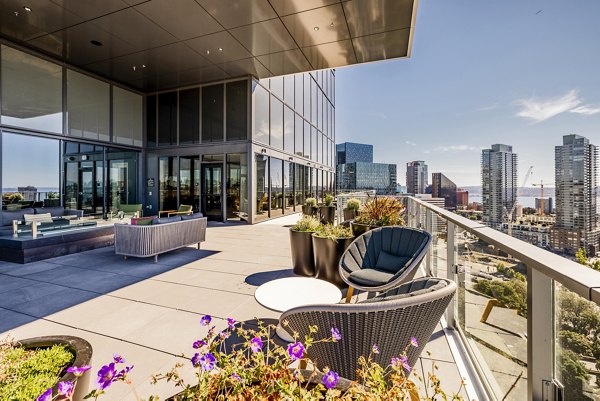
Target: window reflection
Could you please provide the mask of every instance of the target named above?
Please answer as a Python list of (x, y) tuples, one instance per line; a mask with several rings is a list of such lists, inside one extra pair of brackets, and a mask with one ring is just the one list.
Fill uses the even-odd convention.
[(260, 85), (256, 85), (254, 93), (255, 99), (254, 126), (254, 139), (265, 144), (269, 144), (269, 93)]
[(283, 214), (284, 205), (283, 188), (283, 175), (282, 177), (283, 165), (282, 160), (271, 157), (270, 160), (270, 197), (271, 201), (270, 206), (270, 213), (271, 217)]
[(268, 157), (260, 154), (255, 154), (255, 162), (256, 178), (255, 182), (256, 204), (256, 213), (254, 219), (256, 221), (261, 221), (269, 218), (269, 174)]
[(221, 142), (224, 138), (224, 117), (223, 112), (224, 96), (223, 92), (225, 88), (223, 84), (207, 86), (202, 88), (202, 142)]
[(283, 105), (281, 101), (271, 95), (271, 104), (270, 127), (270, 145), (278, 149), (283, 149)]

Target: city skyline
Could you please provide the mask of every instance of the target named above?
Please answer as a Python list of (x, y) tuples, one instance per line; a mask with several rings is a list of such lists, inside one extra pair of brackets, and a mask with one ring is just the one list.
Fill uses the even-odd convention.
[(600, 80), (595, 67), (600, 61), (600, 56), (591, 51), (600, 32), (595, 16), (600, 13), (600, 3), (581, 1), (574, 7), (558, 1), (507, 2), (476, 4), (459, 1), (436, 3), (425, 0), (419, 3), (413, 52), (410, 59), (367, 64), (360, 67), (344, 67), (336, 70), (336, 133), (338, 142), (350, 141), (372, 143), (380, 150), (379, 158), (382, 162), (399, 164), (399, 184), (403, 184), (406, 163), (412, 160), (424, 160), (432, 171), (441, 171), (460, 186), (477, 186), (481, 184), (479, 171), (481, 150), (495, 143), (510, 144), (521, 160), (517, 182), (521, 183), (529, 166), (534, 166), (530, 182), (554, 182), (554, 147), (561, 144), (563, 135), (578, 134), (589, 138), (591, 143), (600, 144)]

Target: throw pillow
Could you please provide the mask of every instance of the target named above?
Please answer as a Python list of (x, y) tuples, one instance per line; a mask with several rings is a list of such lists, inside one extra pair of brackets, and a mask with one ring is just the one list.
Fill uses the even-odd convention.
[(375, 268), (381, 270), (387, 271), (388, 272), (395, 273), (402, 269), (405, 265), (410, 259), (410, 257), (393, 255), (382, 250), (378, 255), (376, 264)]

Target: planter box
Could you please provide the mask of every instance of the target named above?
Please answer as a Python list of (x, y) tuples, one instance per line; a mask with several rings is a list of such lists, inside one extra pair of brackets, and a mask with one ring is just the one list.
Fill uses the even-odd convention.
[(312, 241), (312, 232), (306, 232), (296, 231), (289, 229), (293, 269), (294, 274), (302, 276), (307, 276), (311, 277), (315, 275), (314, 257)]
[[(80, 367), (86, 365), (90, 365), (93, 351), (90, 343), (80, 337), (62, 336), (48, 336), (31, 338), (17, 341), (16, 344), (28, 349), (43, 348), (48, 348), (56, 344), (65, 345), (68, 350), (74, 354), (75, 358), (71, 366), (75, 366)], [(78, 381), (72, 399), (74, 401), (81, 401), (88, 392), (90, 377), (90, 369), (78, 378), (73, 374), (68, 372), (59, 378), (59, 382), (70, 381)], [(53, 395), (57, 395), (57, 385), (53, 389)]]
[(325, 238), (320, 238), (313, 235), (312, 240), (315, 263), (315, 277), (329, 282), (341, 288), (347, 288), (348, 286), (340, 277), (338, 269), (339, 262), (344, 251), (352, 242), (355, 238), (341, 238), (336, 241), (338, 242)]
[(335, 207), (331, 206), (322, 206), (319, 208), (321, 217), (320, 222), (323, 224), (332, 224), (334, 223), (335, 213)]

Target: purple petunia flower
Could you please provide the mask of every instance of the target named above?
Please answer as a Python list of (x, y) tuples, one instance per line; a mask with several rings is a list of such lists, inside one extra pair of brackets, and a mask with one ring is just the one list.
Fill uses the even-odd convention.
[(418, 347), (419, 345), (416, 338), (415, 337), (411, 337), (410, 340), (410, 344), (415, 347)]
[(251, 340), (251, 345), (250, 347), (253, 352), (256, 353), (260, 352), (262, 350), (263, 344), (262, 340), (258, 337), (256, 337)]
[(375, 344), (373, 344), (372, 349), (372, 353), (377, 354), (379, 354), (379, 349), (377, 345)]
[(400, 360), (404, 369), (408, 371), (409, 373), (411, 370), (411, 368), (409, 364), (408, 363), (407, 357), (404, 355), (400, 357)]
[(49, 388), (37, 398), (36, 401), (51, 401), (52, 399), (52, 388)]
[(241, 377), (238, 374), (234, 373), (232, 374), (232, 378), (233, 378), (238, 381), (241, 382), (243, 381)]
[(297, 342), (293, 344), (289, 344), (287, 350), (288, 354), (292, 360), (293, 361), (297, 360), (302, 358), (304, 354), (305, 348), (301, 342)]
[(198, 367), (200, 358), (200, 354), (199, 353), (195, 353), (193, 357), (191, 358), (191, 362), (194, 367)]
[(210, 323), (212, 319), (210, 315), (205, 315), (200, 319), (200, 323), (202, 326), (206, 326)]
[(396, 368), (399, 368), (402, 364), (402, 363), (400, 359), (401, 358), (395, 357), (391, 359), (391, 365)]
[(201, 366), (204, 371), (210, 371), (214, 369), (216, 362), (216, 360), (213, 354), (209, 353), (207, 353), (207, 354), (201, 357), (200, 357), (199, 361)]
[(128, 366), (125, 367), (125, 368), (120, 371), (119, 371), (115, 377), (115, 379), (118, 379), (125, 378), (126, 374), (128, 373), (132, 370), (134, 366), (132, 365)]
[(338, 329), (336, 328), (331, 328), (331, 330), (332, 338), (336, 341), (338, 341), (342, 339), (342, 337)]
[(334, 388), (337, 384), (339, 377), (337, 373), (332, 371), (328, 371), (324, 376), (322, 380), (323, 383), (327, 389)]
[(235, 326), (236, 322), (237, 321), (231, 318), (227, 318), (228, 327), (231, 329), (233, 329)]
[(102, 366), (98, 373), (96, 381), (99, 389), (103, 390), (112, 384), (114, 380), (116, 374), (115, 365), (114, 363), (110, 363), (110, 364)]
[(113, 354), (113, 359), (115, 363), (125, 363), (125, 361), (123, 357), (121, 355), (117, 354)]
[(228, 332), (222, 331), (219, 333), (219, 337), (224, 340), (224, 339), (228, 339), (230, 337), (230, 333)]
[(83, 375), (84, 373), (90, 369), (91, 369), (91, 366), (85, 365), (87, 366), (77, 367), (73, 366), (68, 368), (67, 371), (67, 372), (72, 373), (76, 376), (79, 377)]
[(194, 349), (198, 349), (202, 347), (203, 346), (207, 345), (206, 341), (202, 340), (198, 340), (194, 342), (192, 346)]
[(73, 391), (74, 387), (73, 382), (69, 381), (64, 381), (66, 382), (59, 382), (58, 385), (58, 393), (63, 396), (70, 397)]

